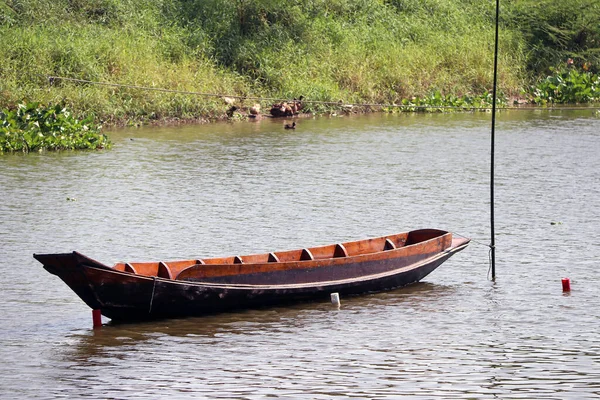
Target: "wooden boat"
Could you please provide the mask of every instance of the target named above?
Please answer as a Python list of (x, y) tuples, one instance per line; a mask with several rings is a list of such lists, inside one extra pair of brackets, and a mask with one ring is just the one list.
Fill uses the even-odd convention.
[(337, 292), (342, 296), (387, 290), (418, 282), (454, 254), (467, 246), (470, 239), (453, 237), (452, 233), (433, 229), (423, 229), (381, 237), (294, 250), (239, 256), (172, 261), (116, 263), (112, 268), (76, 252), (57, 254), (34, 254), (34, 258), (41, 262), (47, 271), (58, 276), (91, 308), (114, 320), (125, 321), (202, 315), (235, 309), (260, 307), (309, 300), (328, 299), (331, 293)]

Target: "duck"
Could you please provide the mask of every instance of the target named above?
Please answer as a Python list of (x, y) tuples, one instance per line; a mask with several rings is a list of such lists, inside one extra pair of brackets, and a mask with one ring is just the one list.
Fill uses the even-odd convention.
[(297, 99), (295, 98), (290, 102), (283, 102), (274, 104), (271, 106), (270, 113), (273, 117), (290, 117), (294, 115), (297, 115), (302, 108), (302, 102), (303, 96), (301, 96)]
[(295, 129), (296, 127), (296, 122), (291, 123), (293, 124), (286, 124), (284, 125), (284, 129)]
[(299, 112), (302, 108), (302, 102), (303, 96), (300, 96), (299, 99), (294, 98), (291, 108), (292, 113), (295, 115), (299, 113)]
[(273, 104), (270, 110), (270, 114), (274, 117), (279, 117), (284, 116), (285, 110), (285, 108), (284, 103), (275, 103), (277, 104)]
[(291, 106), (286, 102), (285, 102), (278, 104), (274, 105), (270, 113), (274, 116), (292, 116), (293, 114)]
[(249, 108), (249, 112), (251, 115), (255, 115), (255, 116), (259, 114), (260, 112), (261, 107), (259, 103), (255, 104), (251, 107)]
[(232, 118), (235, 111), (239, 109), (238, 108), (237, 106), (232, 106), (227, 110), (226, 115), (230, 118)]
[(232, 106), (235, 102), (235, 98), (224, 96), (220, 98), (225, 102), (225, 104)]

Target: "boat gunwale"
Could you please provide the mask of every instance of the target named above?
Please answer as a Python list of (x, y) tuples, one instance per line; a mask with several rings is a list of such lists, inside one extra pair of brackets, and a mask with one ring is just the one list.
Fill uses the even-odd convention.
[[(155, 276), (151, 276), (136, 274), (129, 272), (116, 270), (99, 263), (94, 266), (84, 261), (80, 263), (83, 267), (101, 270), (110, 273), (147, 281), (158, 281), (163, 283), (199, 287), (208, 287), (216, 289), (267, 290), (290, 289), (296, 289), (314, 287), (326, 287), (355, 282), (362, 282), (379, 279), (415, 269), (440, 259), (451, 255), (464, 249), (469, 244), (470, 240), (466, 239), (461, 241), (457, 246), (453, 246), (453, 240), (449, 247), (427, 258), (405, 266), (380, 273), (351, 278), (328, 281), (318, 281), (305, 283), (273, 285), (220, 283), (201, 281), (171, 279)], [(89, 260), (95, 261), (80, 253), (72, 252)], [(438, 239), (438, 237), (422, 242), (415, 243), (415, 245)], [(396, 249), (385, 251), (386, 253), (403, 248)], [(310, 262), (317, 262), (323, 260), (314, 260)], [(297, 261), (291, 261), (288, 263), (297, 263)]]
[[(108, 268), (116, 269), (127, 264), (138, 266), (157, 264), (161, 262), (166, 263), (167, 265), (179, 263), (194, 262), (198, 262), (189, 266), (199, 265), (218, 266), (231, 265), (235, 264), (232, 259), (239, 258), (243, 259), (263, 256), (267, 257), (270, 254), (279, 255), (287, 253), (300, 253), (305, 250), (313, 252), (338, 245), (345, 247), (355, 244), (382, 240), (385, 245), (385, 240), (391, 238), (395, 239), (403, 235), (407, 237), (412, 232), (434, 231), (439, 233), (439, 235), (423, 241), (386, 250), (378, 250), (357, 254), (352, 254), (345, 257), (321, 257), (313, 259), (304, 259), (277, 261), (278, 264), (293, 262), (306, 262), (327, 260), (337, 258), (344, 259), (393, 251), (426, 242), (452, 233), (448, 231), (430, 228), (426, 228), (379, 236), (355, 240), (317, 245), (287, 250), (278, 250), (270, 252), (253, 253), (235, 256), (221, 256), (200, 258), (184, 259), (161, 261), (131, 261), (127, 262), (123, 261), (118, 262)], [(262, 262), (242, 262), (242, 264), (251, 265), (265, 264), (269, 263), (268, 261)], [(230, 258), (233, 262), (215, 263), (210, 262), (213, 260), (225, 260)]]
[[(177, 273), (175, 281), (187, 281), (182, 279), (178, 279), (181, 274), (192, 269), (201, 270), (208, 268), (218, 269), (221, 268), (257, 268), (276, 267), (269, 271), (257, 271), (253, 273), (267, 273), (276, 271), (290, 271), (302, 268), (307, 268), (333, 267), (351, 263), (360, 263), (368, 261), (382, 261), (412, 255), (398, 253), (409, 253), (410, 251), (419, 247), (424, 247), (433, 242), (442, 240), (449, 236), (450, 238), (448, 247), (444, 249), (436, 251), (436, 254), (451, 248), (453, 233), (446, 231), (435, 230), (441, 234), (428, 239), (393, 249), (383, 250), (362, 254), (352, 255), (344, 257), (335, 257), (321, 258), (310, 260), (297, 260), (283, 261), (275, 263), (266, 262), (235, 264), (195, 264), (183, 269)], [(388, 236), (383, 236), (369, 239), (364, 239), (364, 241), (384, 239)], [(243, 273), (233, 271), (233, 273), (220, 276), (226, 276), (239, 275)], [(396, 235), (407, 234), (407, 239), (410, 232), (405, 232)], [(317, 248), (317, 246), (307, 248), (310, 250)], [(334, 246), (331, 244), (320, 247)]]
[[(134, 261), (126, 262), (118, 262), (111, 266), (103, 264), (106, 268), (121, 272), (129, 273), (136, 276), (159, 277), (158, 273), (146, 273), (138, 272), (134, 269), (128, 271), (126, 266), (141, 268), (158, 266), (162, 263), (173, 270), (173, 264), (190, 263), (190, 265), (182, 267), (173, 275), (175, 281), (183, 271), (192, 268), (233, 268), (243, 266), (280, 266), (276, 269), (282, 269), (293, 264), (302, 263), (303, 266), (311, 267), (313, 265), (318, 268), (320, 262), (332, 265), (344, 264), (352, 261), (362, 262), (364, 257), (374, 257), (382, 260), (395, 257), (399, 251), (407, 252), (407, 249), (422, 245), (431, 241), (438, 240), (448, 235), (453, 236), (452, 232), (431, 228), (427, 228), (362, 239), (307, 247), (289, 250), (284, 250), (267, 253), (256, 253), (238, 256), (212, 257), (197, 259), (138, 262)], [(372, 242), (378, 240), (383, 241), (381, 250), (372, 251), (340, 257), (319, 257), (312, 259), (297, 259), (273, 262), (266, 261), (234, 263), (236, 262), (210, 263), (211, 260), (222, 260), (240, 258), (240, 259), (257, 257), (272, 254), (292, 253), (296, 252), (300, 253), (306, 250), (312, 253), (330, 247), (334, 247), (338, 245), (347, 246), (355, 244)], [(398, 237), (404, 236), (404, 244), (413, 232), (423, 233), (430, 232), (436, 236), (418, 242), (389, 249), (385, 249), (386, 240), (393, 237), (395, 242)]]
[(156, 278), (166, 282), (180, 284), (184, 285), (189, 284), (197, 285), (207, 287), (223, 289), (261, 289), (270, 290), (283, 289), (306, 288), (318, 286), (319, 287), (324, 287), (356, 282), (363, 282), (371, 280), (375, 280), (395, 275), (399, 273), (409, 271), (431, 263), (437, 260), (462, 250), (468, 245), (468, 241), (456, 247), (451, 247), (432, 256), (409, 265), (380, 273), (351, 278), (329, 281), (319, 281), (296, 284), (268, 285), (236, 284), (223, 284), (201, 281), (170, 280), (163, 278)]

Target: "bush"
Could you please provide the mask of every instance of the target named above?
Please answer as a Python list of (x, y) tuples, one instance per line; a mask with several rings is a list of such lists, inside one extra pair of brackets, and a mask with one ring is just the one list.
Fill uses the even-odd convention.
[(555, 103), (559, 104), (570, 103), (588, 103), (600, 101), (600, 76), (587, 71), (581, 71), (573, 67), (561, 70), (553, 70), (553, 74), (547, 77), (534, 86), (530, 88), (529, 93), (534, 103), (538, 104)]
[(43, 106), (38, 103), (31, 103), (27, 104), (19, 104), (15, 110), (0, 110), (0, 153), (20, 151), (26, 152), (48, 150), (81, 149), (101, 149), (110, 147), (110, 142), (106, 135), (100, 133), (100, 127), (92, 125), (93, 117), (82, 121), (73, 117), (71, 112), (61, 105), (51, 106)]
[(504, 10), (509, 27), (520, 31), (527, 44), (528, 52), (527, 68), (533, 76), (547, 73), (562, 61), (570, 58), (574, 60), (575, 65), (581, 66), (586, 62), (590, 64), (592, 71), (597, 73), (600, 66), (600, 26), (598, 22), (600, 18), (600, 0), (517, 0)]

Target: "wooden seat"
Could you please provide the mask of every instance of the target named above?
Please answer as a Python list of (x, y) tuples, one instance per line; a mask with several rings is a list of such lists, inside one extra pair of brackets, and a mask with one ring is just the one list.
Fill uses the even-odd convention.
[(335, 258), (344, 257), (348, 257), (348, 253), (345, 247), (340, 243), (338, 243), (335, 248), (333, 256)]
[(387, 237), (385, 243), (383, 251), (384, 249), (384, 251), (396, 249), (396, 247), (392, 241), (388, 238)]
[(303, 249), (300, 257), (300, 261), (313, 260), (315, 259), (311, 252), (307, 248)]
[(137, 274), (137, 272), (135, 268), (129, 263), (126, 263), (124, 268), (124, 272), (129, 272), (135, 274)]
[(164, 262), (160, 260), (158, 267), (157, 277), (159, 277), (167, 279), (173, 279), (173, 276), (171, 270), (168, 265)]

